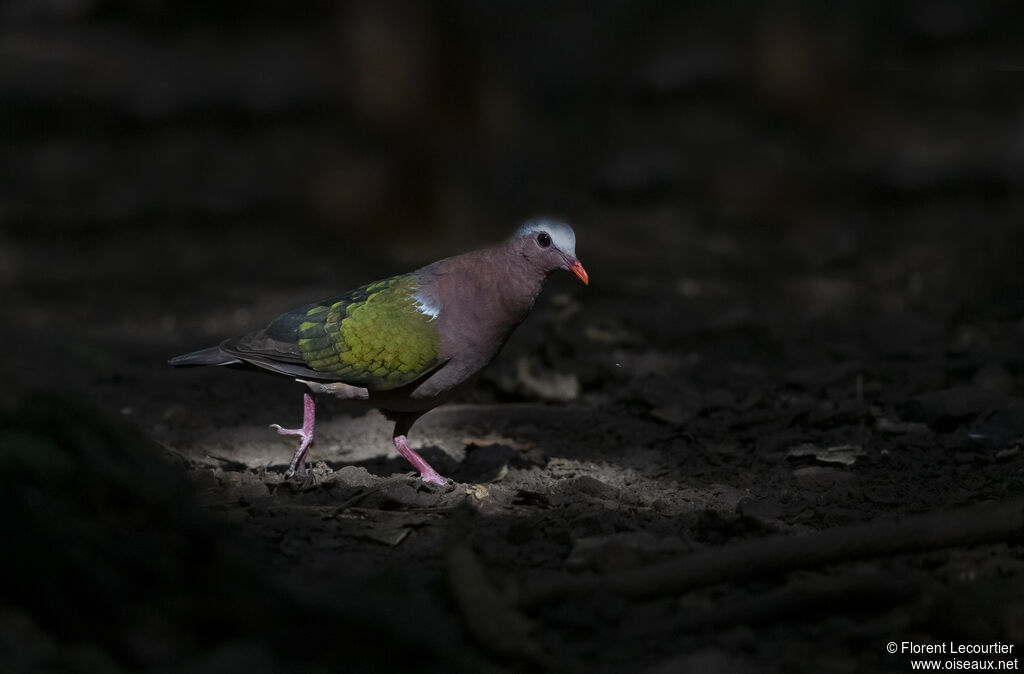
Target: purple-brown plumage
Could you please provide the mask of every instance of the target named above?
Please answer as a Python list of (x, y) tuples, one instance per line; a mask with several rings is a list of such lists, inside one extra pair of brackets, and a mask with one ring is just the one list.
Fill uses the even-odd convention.
[[(560, 268), (574, 272), (585, 284), (590, 279), (575, 255), (575, 233), (566, 223), (550, 219), (538, 219), (525, 222), (509, 240), (498, 246), (440, 260), (395, 280), (394, 287), (385, 284), (379, 292), (412, 292), (404, 302), (384, 303), (385, 311), (393, 312), (379, 318), (394, 326), (408, 325), (422, 331), (424, 321), (430, 324), (429, 338), (436, 341), (436, 358), (403, 376), (399, 386), (360, 385), (373, 378), (371, 373), (361, 374), (358, 361), (346, 364), (343, 376), (326, 371), (302, 352), (302, 337), (311, 317), (324, 315), (334, 300), (307, 306), (276, 318), (267, 329), (225, 340), (221, 345), (171, 359), (171, 365), (251, 365), (294, 377), (315, 393), (328, 393), (340, 398), (359, 401), (381, 410), (395, 425), (393, 439), (396, 449), (418, 469), (424, 482), (447, 483), (408, 445), (406, 436), (413, 423), (426, 412), (442, 404), (469, 385), (477, 374), (495, 357), (516, 327), (526, 318), (550, 273)], [(306, 454), (313, 438), (315, 407), (311, 395), (304, 394), (304, 420), (302, 429), (278, 429), (279, 433), (298, 435), (302, 441), (291, 462), (288, 474), (304, 474)], [(368, 295), (355, 291), (342, 297), (354, 307)]]

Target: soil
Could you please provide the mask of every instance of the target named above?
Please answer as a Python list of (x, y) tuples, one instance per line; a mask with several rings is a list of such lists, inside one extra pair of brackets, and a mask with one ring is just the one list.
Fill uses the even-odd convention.
[[(910, 653), (887, 653), (887, 644), (1006, 644), (1011, 651), (949, 660), (1011, 660), (1024, 645), (1024, 542), (1018, 516), (1024, 484), (1024, 153), (1021, 87), (992, 67), (1021, 57), (1010, 4), (852, 4), (806, 13), (598, 3), (585, 14), (528, 3), (516, 12), (461, 3), (315, 3), (301, 14), (289, 6), (16, 2), (4, 15), (3, 91), (13, 151), (0, 158), (0, 310), (4, 344), (0, 538), (6, 541), (0, 671), (224, 671), (909, 672)], [(530, 316), (468, 394), (420, 419), (409, 440), (453, 486), (423, 485), (390, 445), (391, 425), (378, 413), (321, 397), (308, 478), (283, 477), (295, 443), (267, 427), (300, 423), (302, 386), (285, 378), (214, 368), (173, 370), (167, 358), (264, 325), (281, 311), (508, 236), (523, 215), (553, 211), (573, 223), (591, 284), (555, 274)]]

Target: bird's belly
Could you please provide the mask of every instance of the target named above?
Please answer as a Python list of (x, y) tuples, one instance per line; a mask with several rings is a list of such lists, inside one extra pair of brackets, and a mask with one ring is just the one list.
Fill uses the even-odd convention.
[(374, 407), (403, 412), (420, 412), (427, 411), (444, 403), (473, 384), (480, 370), (461, 367), (456, 362), (450, 361), (430, 376), (412, 386), (386, 391), (370, 391), (368, 402)]

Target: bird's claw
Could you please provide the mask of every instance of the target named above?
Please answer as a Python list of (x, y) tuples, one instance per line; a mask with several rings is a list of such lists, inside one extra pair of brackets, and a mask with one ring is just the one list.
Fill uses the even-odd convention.
[(426, 483), (444, 487), (453, 486), (455, 482), (436, 473), (429, 474), (420, 474), (420, 480)]
[(270, 424), (269, 427), (275, 429), (279, 435), (296, 435), (301, 436), (304, 441), (308, 435), (306, 429), (301, 428), (297, 429), (292, 429), (284, 428), (278, 424)]
[(295, 429), (284, 428), (277, 424), (269, 424), (270, 428), (275, 429), (278, 434), (299, 436), (301, 440), (300, 444), (293, 456), (286, 473), (286, 478), (291, 478), (297, 475), (302, 476), (306, 475), (305, 465), (306, 453), (313, 440), (315, 415), (315, 406), (312, 398), (307, 392), (304, 396), (304, 409), (303, 424), (301, 428)]
[(311, 471), (302, 470), (301, 472), (293, 471), (286, 473), (286, 480), (300, 490), (306, 490), (317, 485), (318, 481), (317, 476)]
[(429, 475), (424, 473), (418, 476), (411, 474), (410, 475), (414, 482), (418, 481), (419, 485), (426, 487), (430, 491), (445, 493), (454, 490), (458, 484), (455, 481), (444, 477), (435, 472)]

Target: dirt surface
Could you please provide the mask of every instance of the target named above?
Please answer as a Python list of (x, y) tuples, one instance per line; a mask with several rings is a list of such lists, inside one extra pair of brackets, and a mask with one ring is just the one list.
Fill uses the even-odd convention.
[[(205, 3), (16, 2), (3, 13), (2, 92), (13, 152), (0, 155), (0, 312), (4, 343), (0, 537), (8, 544), (0, 629), (0, 671), (276, 672), (281, 671), (910, 672), (910, 654), (886, 652), (888, 642), (1013, 645), (1010, 653), (940, 658), (1013, 660), (1024, 645), (1024, 562), (1018, 500), (1024, 490), (1024, 88), (999, 68), (1020, 64), (1019, 9), (1008, 3), (919, 3), (912, 10), (855, 2), (815, 14), (596, 3), (586, 14), (528, 4), (511, 11), (462, 3), (314, 3), (301, 16), (285, 5), (207, 7)], [(391, 425), (377, 412), (322, 399), (308, 480), (283, 479), (294, 444), (267, 427), (301, 420), (301, 386), (286, 379), (220, 369), (172, 370), (166, 358), (263, 325), (282, 310), (507, 237), (523, 215), (554, 211), (573, 223), (591, 284), (553, 276), (532, 314), (468, 395), (421, 418), (409, 440), (455, 486), (435, 489), (417, 481), (390, 444)]]

